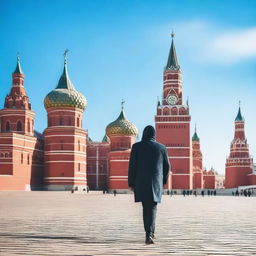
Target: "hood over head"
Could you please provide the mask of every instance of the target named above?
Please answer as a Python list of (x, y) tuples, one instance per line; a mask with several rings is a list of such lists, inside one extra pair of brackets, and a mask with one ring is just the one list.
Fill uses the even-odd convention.
[(145, 127), (143, 133), (142, 140), (155, 140), (156, 132), (155, 133), (155, 128), (153, 126), (149, 125)]

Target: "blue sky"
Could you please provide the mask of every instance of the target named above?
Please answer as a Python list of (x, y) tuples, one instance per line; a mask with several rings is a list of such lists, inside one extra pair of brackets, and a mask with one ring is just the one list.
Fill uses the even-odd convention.
[(170, 34), (174, 28), (176, 49), (183, 74), (183, 89), (184, 101), (188, 96), (192, 118), (191, 127), (191, 136), (196, 122), (205, 164), (208, 169), (212, 166), (220, 173), (224, 173), (225, 161), (234, 132), (234, 119), (237, 113), (239, 100), (241, 100), (242, 113), (246, 121), (246, 134), (250, 147), (251, 154), (256, 158), (256, 117), (255, 113), (256, 77), (256, 2), (247, 0), (227, 1), (223, 0), (207, 1), (173, 1), (98, 0), (70, 1), (72, 0), (38, 1), (1, 0), (0, 5), (0, 101), (3, 108), (4, 98), (11, 88), (11, 76), (16, 64), (16, 53), (20, 51), (22, 68), (25, 74), (25, 86), (36, 115), (35, 128), (42, 133), (46, 126), (46, 112), (43, 105), (43, 99), (57, 84), (63, 68), (63, 51), (69, 49), (68, 63), (69, 73), (75, 87), (86, 96), (89, 103), (84, 115), (84, 126), (93, 140), (101, 140), (104, 135), (105, 127), (119, 115), (122, 97), (126, 102), (125, 109), (128, 119), (136, 125), (141, 133), (145, 125), (154, 124), (157, 96), (161, 96), (163, 69), (166, 63), (171, 41)]

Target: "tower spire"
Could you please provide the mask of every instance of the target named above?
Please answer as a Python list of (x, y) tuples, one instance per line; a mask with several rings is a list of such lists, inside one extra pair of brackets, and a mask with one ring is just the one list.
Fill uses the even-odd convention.
[(197, 127), (195, 123), (195, 131), (193, 137), (192, 136), (192, 141), (199, 141), (200, 140), (197, 134)]
[(172, 39), (171, 46), (169, 53), (167, 64), (165, 70), (180, 70), (180, 68), (177, 57), (176, 52), (175, 46), (174, 43), (174, 37), (175, 35), (173, 31), (172, 31), (171, 35)]
[(68, 89), (73, 90), (74, 88), (74, 87), (69, 77), (67, 69), (67, 56), (68, 50), (67, 48), (64, 52), (63, 57), (64, 55), (64, 67), (63, 72), (60, 78), (57, 86), (56, 89)]
[(15, 71), (12, 73), (17, 74), (23, 74), (20, 64), (20, 55), (18, 51), (17, 54), (17, 63)]
[(237, 117), (236, 115), (235, 121), (239, 121), (237, 122), (241, 121), (244, 121), (244, 119), (241, 113), (241, 109), (240, 104), (241, 106), (241, 101), (239, 101), (239, 107)]

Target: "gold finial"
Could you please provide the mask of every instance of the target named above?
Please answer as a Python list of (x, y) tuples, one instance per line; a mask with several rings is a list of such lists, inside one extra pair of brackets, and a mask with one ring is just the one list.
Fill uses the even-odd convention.
[(195, 134), (197, 131), (197, 124), (195, 122)]
[(64, 64), (67, 64), (67, 54), (69, 50), (67, 48), (64, 52), (63, 57), (64, 55)]
[(239, 99), (239, 108), (241, 105), (241, 101)]
[(122, 99), (121, 104), (121, 108), (123, 111), (124, 107), (124, 103), (125, 103), (124, 99)]
[(172, 31), (171, 36), (173, 39), (175, 35), (173, 30)]

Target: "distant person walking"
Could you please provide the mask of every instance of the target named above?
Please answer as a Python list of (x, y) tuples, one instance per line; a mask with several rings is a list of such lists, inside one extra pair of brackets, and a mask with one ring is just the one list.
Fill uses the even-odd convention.
[(164, 145), (156, 142), (155, 137), (155, 129), (151, 126), (146, 126), (143, 132), (142, 140), (139, 142), (134, 144), (131, 151), (128, 176), (128, 185), (134, 192), (135, 198), (135, 202), (142, 202), (144, 227), (146, 234), (145, 244), (154, 244), (155, 223), (157, 206), (157, 203), (160, 203), (163, 191), (163, 185), (167, 183), (170, 165), (169, 163), (167, 151)]

